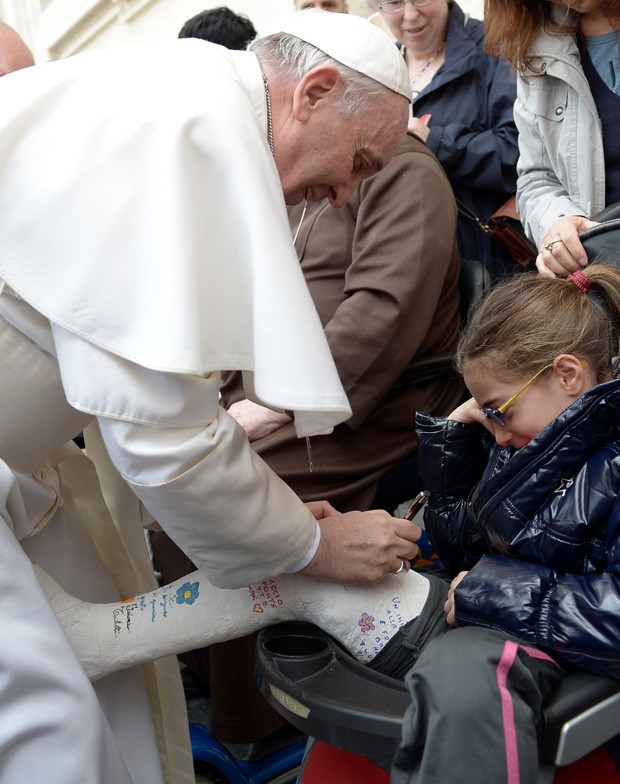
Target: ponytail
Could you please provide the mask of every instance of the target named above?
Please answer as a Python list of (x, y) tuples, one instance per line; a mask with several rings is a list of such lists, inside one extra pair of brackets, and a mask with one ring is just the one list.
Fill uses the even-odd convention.
[(615, 359), (619, 353), (620, 331), (620, 271), (602, 264), (592, 264), (568, 278), (544, 278), (535, 273), (520, 274), (492, 288), (477, 307), (459, 340), (456, 361), (459, 371), (474, 360), (488, 363), (496, 374), (532, 373), (551, 362), (561, 353), (572, 354), (589, 363), (599, 383), (613, 376)]

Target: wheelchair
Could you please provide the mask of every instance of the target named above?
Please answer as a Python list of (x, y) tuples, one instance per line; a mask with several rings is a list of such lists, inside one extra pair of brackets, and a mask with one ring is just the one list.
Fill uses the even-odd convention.
[(212, 736), (210, 730), (210, 700), (201, 682), (192, 675), (191, 671), (186, 671), (182, 676), (189, 721), (189, 731), (194, 768), (198, 781), (213, 784), (295, 784), (307, 741), (306, 736), (284, 739), (266, 748), (261, 749), (258, 755), (249, 743), (245, 748), (228, 747)]
[(220, 743), (211, 735), (206, 727), (196, 723), (190, 723), (189, 730), (195, 769), (199, 773), (203, 772), (215, 784), (295, 784), (307, 742), (302, 740), (288, 746), (256, 762), (247, 762), (236, 759), (224, 745)]
[[(400, 742), (402, 719), (410, 701), (410, 695), (403, 682), (373, 671), (358, 662), (324, 631), (310, 624), (286, 623), (265, 629), (260, 633), (257, 644), (257, 669), (260, 688), (266, 699), (291, 723), (305, 733), (321, 742), (353, 754), (348, 759), (347, 766), (358, 765), (357, 780), (369, 784), (387, 784), (390, 776), (385, 771)], [(543, 734), (539, 754), (538, 784), (550, 784), (556, 780), (556, 772), (565, 769), (583, 759), (620, 732), (620, 681), (583, 672), (569, 674), (556, 688), (543, 711)], [(620, 781), (620, 774), (610, 772), (608, 779), (598, 771), (593, 778), (564, 778), (583, 784), (611, 784)], [(344, 776), (326, 779), (324, 775), (313, 781), (301, 780), (306, 784), (347, 784)], [(333, 773), (337, 764), (337, 755), (330, 764)], [(368, 765), (367, 758), (378, 761), (379, 765)], [(367, 760), (356, 760), (354, 755), (361, 755)]]
[[(303, 784), (389, 784), (389, 764), (399, 744), (403, 717), (411, 698), (403, 682), (375, 672), (359, 663), (324, 631), (310, 624), (286, 623), (263, 630), (258, 638), (256, 655), (258, 684), (267, 701), (292, 724), (317, 742), (303, 764), (304, 741), (290, 748), (289, 771), (273, 769), (267, 759), (265, 770), (277, 778), (262, 778), (262, 773), (230, 759), (228, 751), (206, 734), (201, 735), (198, 728), (190, 726), (195, 760), (208, 759), (228, 777), (229, 784), (284, 784), (296, 781)], [(620, 784), (620, 772), (598, 768), (590, 777), (587, 762), (595, 757), (603, 744), (620, 733), (620, 681), (582, 672), (571, 674), (560, 683), (544, 708), (542, 741), (539, 752), (538, 784)], [(373, 507), (393, 511), (421, 489), (415, 453), (394, 468), (380, 481)], [(483, 264), (474, 260), (462, 260), (460, 277), (461, 313), (464, 322), (473, 303), (492, 284)], [(419, 384), (454, 372), (452, 353), (415, 358), (397, 383)], [(602, 241), (613, 242), (613, 252), (617, 255), (616, 239), (602, 235), (602, 229), (590, 230), (596, 242), (590, 248), (584, 235), (584, 247), (599, 259)], [(315, 750), (321, 761), (312, 767), (310, 763)], [(612, 228), (620, 228), (620, 218)], [(301, 778), (295, 778), (301, 765)]]

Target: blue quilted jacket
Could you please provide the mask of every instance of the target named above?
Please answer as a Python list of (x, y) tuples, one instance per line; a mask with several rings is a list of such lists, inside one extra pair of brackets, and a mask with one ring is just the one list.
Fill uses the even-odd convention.
[(567, 669), (578, 668), (620, 678), (620, 380), (602, 384), (587, 392), (520, 451), (498, 447), (481, 425), (466, 425), (420, 413), (416, 418), (423, 483), (432, 493), (424, 518), (430, 539), (449, 571), (471, 570), (457, 588), (455, 605), (458, 625), (481, 625), (510, 634), (545, 651)]
[[(466, 15), (456, 3), (451, 2), (444, 63), (428, 85), (413, 101), (413, 114), (418, 117), (428, 113), (432, 115), (427, 145), (444, 167), (457, 199), (484, 221), (516, 191), (518, 148), (518, 135), (512, 112), (516, 96), (516, 78), (506, 60), (491, 57), (484, 50), (484, 23)], [(461, 258), (481, 260), (494, 277), (513, 270), (515, 265), (509, 254), (469, 218), (459, 216), (458, 241)]]

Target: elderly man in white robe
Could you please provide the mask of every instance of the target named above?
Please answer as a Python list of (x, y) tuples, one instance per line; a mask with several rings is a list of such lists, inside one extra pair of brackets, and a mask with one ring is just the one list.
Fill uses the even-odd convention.
[[(63, 587), (86, 601), (111, 601), (119, 597), (117, 573), (135, 566), (119, 542), (136, 531), (100, 537), (101, 521), (90, 509), (100, 489), (92, 477), (70, 480), (80, 459), (62, 446), (94, 422), (102, 434), (98, 456), (117, 470), (128, 494), (106, 497), (102, 509), (139, 502), (145, 522), (156, 519), (217, 587), (235, 587), (285, 572), (355, 583), (376, 582), (389, 573), (403, 573), (417, 550), (418, 529), (381, 512), (341, 514), (322, 501), (306, 506), (252, 453), (243, 430), (217, 405), (220, 370), (239, 369), (245, 372), (248, 396), (277, 411), (293, 412), (299, 436), (309, 438), (348, 418), (350, 411), (291, 244), (285, 204), (328, 197), (337, 206), (346, 202), (361, 180), (386, 165), (405, 136), (410, 89), (403, 61), (384, 33), (356, 16), (308, 11), (293, 16), (274, 33), (256, 41), (251, 52), (232, 52), (192, 39), (88, 53), (11, 74), (0, 81), (0, 453), (0, 514), (3, 641), (0, 651), (0, 784), (44, 780), (48, 784), (160, 784), (164, 779), (141, 673), (132, 669), (100, 680), (96, 697), (35, 579), (29, 561), (39, 562)], [(178, 774), (168, 764), (165, 781), (191, 781)]]

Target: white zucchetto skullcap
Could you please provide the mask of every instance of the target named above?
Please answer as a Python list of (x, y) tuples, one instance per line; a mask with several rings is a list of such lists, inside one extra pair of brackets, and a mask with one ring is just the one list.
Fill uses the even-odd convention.
[(403, 58), (395, 44), (383, 30), (359, 16), (342, 13), (336, 13), (310, 8), (287, 15), (278, 21), (275, 27), (265, 32), (261, 37), (282, 32), (292, 35), (316, 47), (335, 60), (352, 69), (367, 76), (411, 101), (412, 93), (408, 71)]

